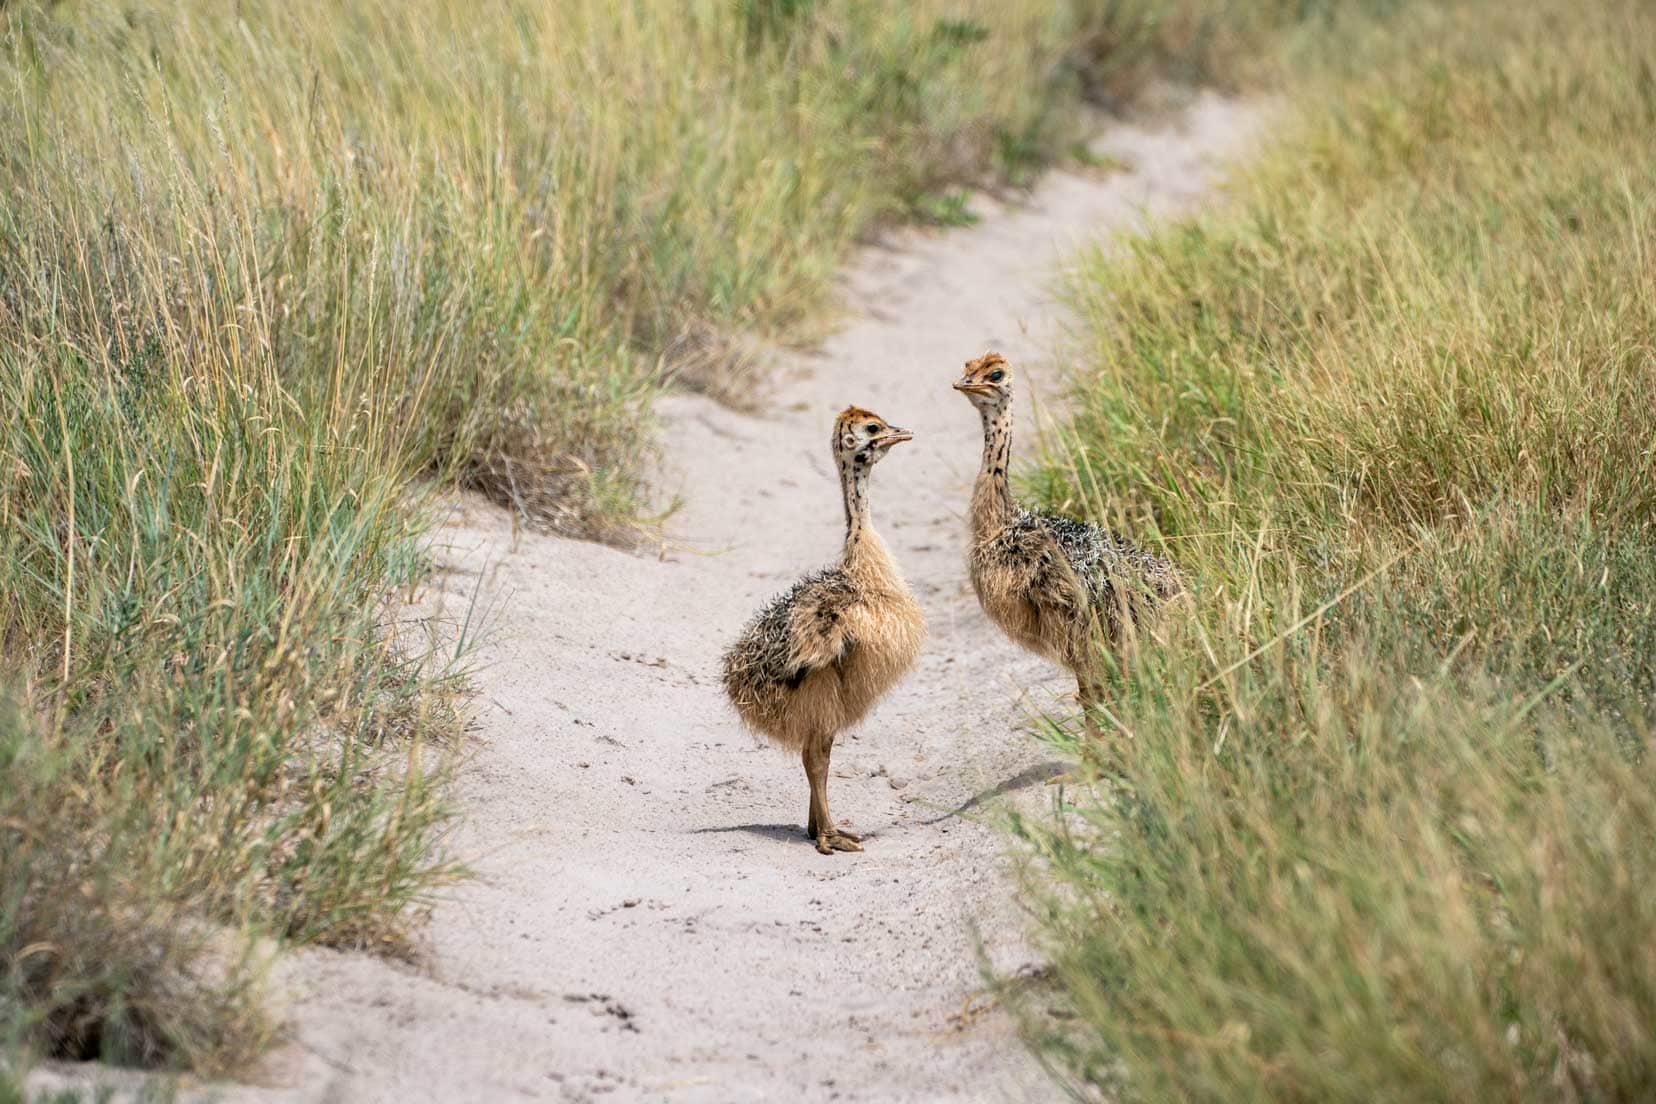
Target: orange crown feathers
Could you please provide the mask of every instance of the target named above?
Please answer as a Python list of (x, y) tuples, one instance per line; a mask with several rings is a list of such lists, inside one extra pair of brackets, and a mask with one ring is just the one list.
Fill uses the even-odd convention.
[(836, 425), (868, 418), (872, 418), (883, 421), (878, 414), (866, 409), (855, 406), (849, 406), (837, 416)]

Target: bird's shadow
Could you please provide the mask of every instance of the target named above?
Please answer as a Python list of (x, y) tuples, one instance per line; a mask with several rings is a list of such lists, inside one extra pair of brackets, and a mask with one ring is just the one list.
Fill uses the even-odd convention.
[(791, 842), (806, 839), (803, 825), (779, 824), (744, 824), (693, 829), (690, 834), (731, 833), (745, 833), (768, 839)]
[[(744, 833), (762, 838), (787, 842), (812, 843), (811, 838), (807, 836), (803, 825), (769, 824), (743, 824), (736, 825), (700, 828), (691, 830), (691, 834), (713, 834)], [(859, 833), (865, 841), (875, 839), (879, 833), (863, 831)], [(853, 825), (841, 823), (846, 830), (856, 831)]]
[(1049, 760), (1024, 769), (990, 788), (975, 794), (955, 809), (919, 823), (929, 825), (960, 816), (1001, 796), (1034, 785), (1046, 782), (1064, 772), (1065, 764), (1055, 760)]
[[(975, 794), (957, 807), (936, 817), (918, 822), (923, 825), (930, 825), (961, 816), (1003, 795), (1047, 781), (1063, 773), (1067, 767), (1061, 761), (1048, 760), (1024, 769), (993, 786)], [(775, 824), (743, 824), (692, 829), (690, 834), (731, 833), (745, 833), (763, 838), (782, 841), (808, 840), (801, 825)], [(874, 834), (864, 832), (864, 840), (873, 838)]]

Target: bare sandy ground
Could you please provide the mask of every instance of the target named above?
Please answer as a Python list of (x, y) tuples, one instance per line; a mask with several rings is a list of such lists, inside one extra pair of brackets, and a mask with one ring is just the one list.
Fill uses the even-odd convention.
[[(1044, 779), (1060, 768), (1021, 725), (1074, 690), (1052, 667), (1013, 648), (979, 614), (965, 581), (963, 509), (980, 448), (977, 414), (948, 387), (963, 360), (992, 348), (1012, 356), (1050, 397), (1056, 384), (1043, 362), (1063, 320), (1050, 292), (1062, 258), (1079, 244), (1201, 199), (1218, 161), (1247, 141), (1259, 110), (1205, 94), (1154, 123), (1113, 126), (1095, 145), (1131, 167), (1115, 174), (1055, 172), (1015, 205), (980, 199), (978, 225), (944, 232), (904, 232), (856, 257), (845, 279), (848, 323), (815, 354), (783, 358), (772, 400), (754, 417), (687, 394), (664, 402), (666, 453), (685, 501), (660, 557), (514, 531), (503, 512), (468, 501), (439, 536), (446, 568), (437, 582), (453, 616), (477, 593), (495, 615), (477, 670), (478, 747), (458, 786), (464, 820), (450, 844), (479, 873), (435, 909), (418, 966), (317, 951), (286, 960), (293, 1041), (268, 1061), (259, 1086), (225, 1086), (213, 1094), (237, 1101), (993, 1101), (1055, 1098), (1001, 1013), (979, 1007), (978, 940), (999, 969), (1029, 962), (997, 832), (972, 817), (992, 801), (1048, 802)], [(827, 446), (833, 414), (854, 401), (915, 431), (874, 474), (873, 515), (927, 612), (932, 638), (915, 671), (835, 753), (829, 793), (838, 819), (866, 836), (866, 853), (822, 857), (803, 836), (807, 792), (800, 763), (744, 735), (719, 691), (718, 656), (758, 604), (802, 572), (836, 558), (844, 524)], [(1030, 445), (1028, 385), (1024, 386), (1022, 444)]]

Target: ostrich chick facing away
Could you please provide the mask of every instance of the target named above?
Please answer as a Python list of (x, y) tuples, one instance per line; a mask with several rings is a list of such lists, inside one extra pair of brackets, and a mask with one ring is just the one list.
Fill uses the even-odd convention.
[(1139, 624), (1184, 587), (1181, 575), (1171, 563), (1102, 528), (1063, 517), (1033, 513), (1014, 504), (1008, 481), (1012, 426), (1012, 368), (1000, 354), (991, 353), (966, 363), (962, 377), (953, 385), (980, 411), (984, 434), (983, 458), (971, 497), (969, 573), (981, 606), (989, 618), (1017, 644), (1061, 663), (1075, 674), (1085, 723), (1095, 737), (1100, 734), (1087, 708), (1100, 700), (1096, 647), (1100, 634), (1113, 645), (1121, 641), (1124, 624)]
[(925, 635), (924, 619), (899, 570), (869, 520), (870, 471), (892, 446), (913, 436), (867, 410), (849, 406), (835, 421), (832, 449), (842, 485), (846, 523), (845, 549), (838, 565), (808, 575), (759, 611), (724, 657), (724, 686), (743, 723), (787, 749), (800, 751), (810, 791), (806, 831), (822, 854), (862, 850), (860, 836), (838, 828), (830, 815), (826, 791), (832, 745), (836, 735), (855, 724), (915, 662)]

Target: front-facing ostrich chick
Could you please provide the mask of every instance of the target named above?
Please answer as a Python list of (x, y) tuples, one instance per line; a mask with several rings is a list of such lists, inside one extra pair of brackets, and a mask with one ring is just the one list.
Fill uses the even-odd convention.
[(822, 854), (861, 850), (861, 836), (837, 828), (830, 814), (826, 792), (831, 750), (836, 735), (857, 723), (915, 662), (925, 635), (924, 619), (899, 570), (869, 520), (869, 479), (872, 468), (892, 446), (913, 436), (867, 410), (849, 406), (835, 421), (832, 448), (842, 486), (846, 523), (843, 555), (837, 565), (806, 576), (758, 612), (724, 656), (724, 686), (743, 723), (785, 748), (800, 751), (810, 791), (806, 831)]
[(1086, 708), (1099, 700), (1098, 641), (1120, 642), (1127, 626), (1142, 623), (1183, 588), (1182, 576), (1172, 563), (1101, 527), (1017, 507), (1008, 480), (1012, 427), (1013, 370), (1001, 355), (991, 353), (966, 363), (962, 376), (953, 386), (970, 400), (982, 416), (984, 451), (970, 506), (971, 540), (968, 571), (981, 605), (988, 617), (1017, 644), (1064, 664), (1076, 677), (1086, 725), (1096, 736), (1099, 732)]

